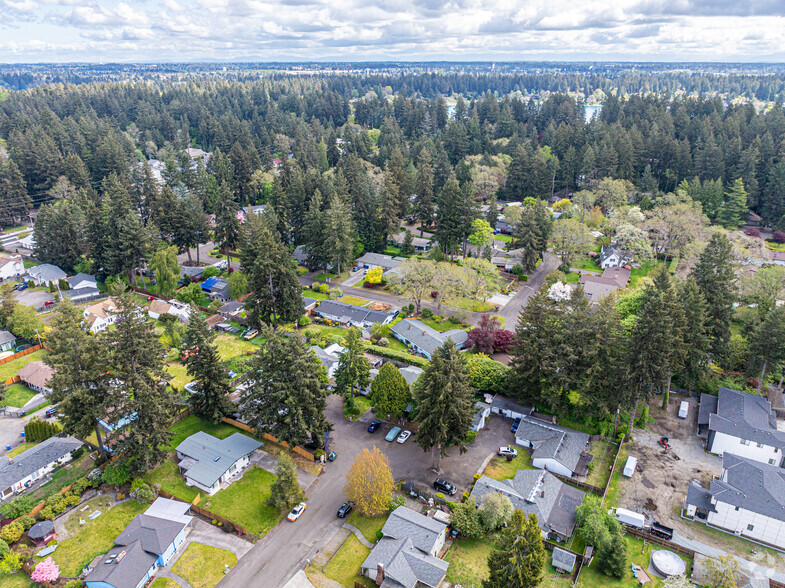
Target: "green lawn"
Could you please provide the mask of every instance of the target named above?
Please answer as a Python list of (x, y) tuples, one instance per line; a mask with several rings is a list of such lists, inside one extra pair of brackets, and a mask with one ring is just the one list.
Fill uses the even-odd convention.
[(186, 366), (180, 362), (177, 356), (178, 352), (174, 351), (168, 355), (169, 359), (165, 367), (170, 376), (169, 382), (171, 386), (177, 389), (181, 389), (188, 383), (192, 381), (192, 377), (188, 376)]
[(654, 269), (663, 264), (661, 261), (646, 261), (641, 263), (641, 269), (631, 269), (630, 280), (628, 287), (630, 289), (635, 289), (644, 285), (647, 277)]
[(2, 401), (0, 401), (0, 406), (5, 407), (14, 407), (21, 408), (35, 396), (36, 392), (30, 389), (23, 384), (15, 384), (6, 388), (6, 394)]
[[(133, 500), (111, 507), (112, 497), (104, 495), (92, 499), (86, 503), (92, 507), (89, 511), (74, 509), (64, 524), (70, 536), (60, 540), (58, 547), (51, 557), (59, 564), (62, 576), (78, 576), (82, 569), (97, 556), (106, 552), (112, 547), (115, 539), (135, 516), (145, 511), (150, 505)], [(100, 510), (103, 514), (92, 520), (88, 519), (88, 515), (96, 510)], [(84, 525), (79, 524), (80, 517), (85, 521)]]
[(203, 420), (194, 415), (189, 415), (173, 425), (169, 429), (173, 434), (169, 449), (172, 451), (186, 438), (199, 431), (203, 431), (219, 439), (223, 439), (235, 433), (248, 434), (229, 424), (223, 422), (216, 424)]
[(571, 272), (567, 274), (566, 275), (566, 280), (565, 278), (566, 283), (578, 283), (580, 279), (580, 274), (575, 272)]
[(30, 228), (25, 225), (20, 225), (16, 226), (13, 226), (2, 229), (2, 233), (7, 234), (22, 231)]
[(4, 588), (28, 588), (37, 585), (32, 582), (27, 574), (21, 570), (20, 570), (13, 574), (0, 573), (0, 585)]
[(369, 541), (373, 543), (377, 541), (382, 528), (386, 522), (388, 517), (386, 515), (375, 517), (361, 516), (355, 511), (353, 511), (347, 521), (351, 525), (359, 529), (365, 538)]
[(359, 417), (367, 412), (367, 410), (371, 408), (371, 402), (368, 396), (363, 396), (359, 394), (355, 396), (354, 403), (355, 403), (354, 410), (350, 411), (347, 408), (346, 403), (344, 403), (344, 415), (347, 416)]
[(237, 562), (237, 557), (230, 551), (198, 543), (191, 543), (179, 558), (173, 567), (171, 571), (184, 579), (194, 588), (214, 588), (224, 577), (225, 566), (234, 567)]
[(25, 442), (14, 448), (6, 454), (5, 454), (8, 458), (12, 458), (37, 445), (39, 443)]
[(89, 473), (94, 467), (94, 462), (86, 452), (79, 458), (71, 463), (71, 467), (64, 466), (52, 474), (52, 480), (41, 486), (30, 494), (34, 499), (39, 500), (44, 499), (54, 494)]
[(461, 326), (446, 320), (442, 322), (434, 317), (426, 319), (421, 317), (418, 320), (434, 329), (440, 333), (458, 328)]
[[(604, 488), (608, 482), (610, 469), (618, 449), (618, 445), (602, 440), (591, 443), (589, 452), (595, 457), (591, 463), (590, 472), (586, 480), (587, 483), (600, 488)], [(622, 462), (622, 469), (624, 465)]]
[(351, 272), (349, 271), (343, 271), (340, 275), (330, 272), (323, 272), (318, 274), (313, 278), (317, 281), (326, 282), (329, 277), (331, 284), (339, 283), (348, 278)]
[(513, 458), (513, 460), (508, 462), (506, 458), (502, 457), (494, 457), (487, 465), (483, 473), (487, 476), (497, 480), (504, 480), (513, 478), (519, 469), (534, 469), (530, 464), (530, 454), (526, 451), (519, 448), (517, 457)]
[(39, 350), (1, 365), (0, 366), (0, 381), (4, 381), (16, 375), (20, 369), (32, 361), (42, 361), (47, 353), (43, 350)]
[(345, 295), (338, 299), (341, 302), (348, 304), (359, 306), (364, 306), (370, 302), (370, 300), (350, 295)]
[(347, 330), (341, 327), (335, 327), (324, 325), (312, 324), (299, 329), (302, 331), (315, 333), (319, 337), (328, 338), (337, 337), (346, 338)]
[(454, 542), (444, 559), (450, 564), (446, 576), (447, 581), (460, 584), (466, 588), (480, 588), (483, 580), (488, 578), (489, 572), (487, 564), (488, 557), (494, 549), (493, 543), (485, 539), (470, 539), (462, 538)]
[(493, 237), (494, 241), (495, 240), (507, 242), (512, 242), (513, 238), (511, 235), (503, 234), (504, 233), (500, 233), (493, 235)]
[(145, 474), (144, 478), (148, 483), (159, 485), (162, 490), (176, 496), (182, 500), (189, 502), (193, 501), (199, 491), (193, 487), (187, 486), (184, 478), (179, 472), (177, 464), (173, 460), (168, 459), (155, 469)]
[(35, 414), (48, 407), (51, 406), (51, 402), (47, 401), (41, 404), (40, 404), (33, 409), (25, 412), (30, 415)]
[(342, 586), (349, 588), (353, 588), (355, 579), (358, 578), (358, 573), (362, 564), (370, 553), (370, 549), (361, 544), (359, 540), (352, 534), (348, 537), (343, 545), (324, 569), (323, 574), (327, 577), (337, 582)]
[(155, 579), (153, 583), (151, 584), (150, 588), (179, 588), (179, 584), (173, 580), (164, 577), (160, 577)]
[(547, 562), (546, 562), (543, 579), (540, 585), (540, 588), (572, 588), (572, 576), (561, 570), (558, 570), (551, 565), (551, 553), (548, 552)]
[(320, 301), (329, 300), (330, 296), (326, 293), (323, 293), (309, 289), (304, 289), (302, 293), (304, 297)]
[(493, 303), (462, 297), (449, 300), (449, 305), (474, 312), (488, 312), (494, 309), (495, 305)]
[(587, 255), (583, 255), (578, 257), (571, 262), (570, 265), (571, 268), (594, 271), (598, 272), (602, 271), (598, 266), (592, 257)]
[(629, 455), (629, 444), (624, 444), (619, 454), (617, 462), (617, 466), (609, 483), (608, 490), (603, 504), (609, 508), (617, 506), (621, 494), (623, 477), (622, 476), (622, 472), (627, 459)]
[(766, 240), (765, 243), (767, 248), (774, 251), (781, 252), (785, 252), (785, 244), (779, 243), (777, 243), (771, 240)]

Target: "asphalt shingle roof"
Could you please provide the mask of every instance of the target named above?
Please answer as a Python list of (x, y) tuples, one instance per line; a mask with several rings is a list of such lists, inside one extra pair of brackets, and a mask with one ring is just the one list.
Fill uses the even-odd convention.
[(382, 323), (389, 318), (390, 315), (386, 313), (337, 301), (329, 300), (325, 300), (316, 308), (316, 314), (328, 318), (333, 318), (342, 322), (351, 322), (361, 323), (365, 322), (372, 323)]
[[(147, 552), (143, 549), (140, 540), (126, 546), (115, 546), (105, 555), (97, 557), (94, 561), (91, 570), (84, 580), (91, 582), (103, 582), (115, 588), (137, 588), (147, 572), (157, 560), (157, 556)], [(124, 551), (125, 555), (118, 561), (119, 557)]]
[(115, 540), (116, 545), (127, 546), (139, 540), (145, 551), (159, 555), (163, 554), (164, 552), (186, 525), (182, 522), (178, 522), (145, 514), (138, 514)]
[(17, 374), (25, 383), (40, 388), (46, 388), (48, 384), (55, 372), (54, 369), (42, 361), (32, 361), (21, 368)]
[(0, 330), (0, 345), (15, 342), (17, 338), (13, 334), (6, 330)]
[(41, 539), (45, 537), (54, 530), (54, 525), (53, 521), (49, 520), (44, 520), (34, 525), (30, 528), (28, 532), (28, 536), (32, 539)]
[(93, 283), (97, 283), (96, 276), (84, 273), (78, 273), (71, 277), (66, 280), (70, 287), (74, 288), (73, 287), (81, 282), (86, 281)]
[[(770, 404), (765, 398), (755, 395), (720, 387), (718, 395), (717, 408), (716, 413), (709, 414), (709, 429), (742, 439), (748, 440), (774, 447), (785, 448), (785, 433), (776, 429), (776, 416), (772, 410)], [(702, 395), (701, 404), (704, 404)]]
[(42, 280), (48, 282), (56, 281), (66, 278), (66, 274), (63, 270), (56, 266), (51, 264), (42, 264), (37, 266), (32, 267), (27, 270), (28, 274), (38, 280)]
[(427, 553), (433, 548), (439, 536), (446, 528), (445, 524), (416, 512), (403, 506), (401, 506), (391, 513), (382, 530), (384, 536), (399, 539), (407, 537), (411, 538), (415, 546), (422, 551)]
[(714, 507), (711, 503), (712, 492), (695, 482), (691, 482), (688, 486), (686, 499), (686, 503), (707, 511), (715, 511)]
[(461, 345), (467, 340), (468, 336), (466, 331), (459, 329), (454, 329), (441, 333), (418, 320), (410, 319), (403, 319), (398, 323), (391, 327), (391, 331), (404, 338), (429, 354), (433, 354), (434, 351), (450, 339), (457, 345)]
[(63, 291), (63, 294), (71, 299), (72, 301), (76, 302), (97, 297), (101, 294), (98, 288), (90, 287), (83, 287), (75, 289)]
[(219, 439), (202, 431), (200, 431), (184, 439), (176, 449), (178, 453), (182, 454), (198, 462), (185, 472), (188, 477), (209, 488), (239, 459), (259, 448), (262, 444), (258, 441), (240, 433), (235, 433), (225, 439)]
[(531, 414), (534, 410), (533, 405), (524, 405), (514, 401), (508, 397), (498, 394), (496, 394), (492, 400), (491, 407), (498, 410), (506, 410), (527, 415)]
[(713, 497), (719, 502), (727, 503), (780, 521), (785, 522), (785, 469), (772, 465), (766, 464), (725, 452), (723, 456), (723, 474), (721, 478), (711, 482), (710, 491)]
[(552, 555), (552, 562), (554, 566), (569, 572), (572, 572), (576, 561), (576, 556), (575, 554), (557, 547), (554, 547)]
[(378, 266), (385, 270), (393, 269), (406, 259), (402, 257), (394, 257), (377, 253), (368, 252), (370, 253), (366, 253), (355, 261), (356, 264), (365, 265), (371, 267)]
[(10, 460), (7, 456), (0, 457), (0, 489), (6, 489), (38, 470), (60, 459), (83, 444), (73, 437), (62, 438), (58, 437), (51, 437)]
[(385, 578), (383, 586), (413, 588), (420, 582), (428, 586), (436, 587), (446, 574), (449, 564), (444, 561), (422, 552), (415, 545), (411, 538), (396, 539), (383, 537), (373, 549), (362, 565), (362, 569), (376, 569), (379, 563), (383, 565)]
[(529, 416), (523, 418), (516, 432), (516, 443), (523, 446), (529, 446), (532, 450), (532, 459), (554, 459), (575, 473), (586, 475), (578, 469), (588, 469), (588, 461), (584, 457), (584, 453), (589, 442), (589, 435)]

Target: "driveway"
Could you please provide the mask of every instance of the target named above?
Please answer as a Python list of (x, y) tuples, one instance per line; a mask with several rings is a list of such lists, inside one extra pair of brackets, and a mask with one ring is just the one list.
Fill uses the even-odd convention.
[(546, 251), (542, 262), (535, 272), (531, 273), (527, 282), (521, 282), (517, 294), (496, 314), (505, 318), (505, 328), (511, 331), (515, 329), (520, 312), (526, 305), (530, 297), (539, 290), (543, 283), (547, 274), (556, 269), (559, 264), (558, 258), (552, 254)]
[[(346, 476), (356, 455), (376, 445), (389, 457), (395, 479), (410, 479), (422, 486), (430, 486), (436, 476), (430, 469), (432, 459), (430, 452), (424, 452), (411, 439), (404, 444), (385, 442), (384, 436), (393, 425), (387, 423), (374, 434), (367, 433), (367, 424), (361, 421), (350, 423), (343, 418), (342, 399), (335, 395), (328, 397), (327, 417), (334, 425), (330, 448), (338, 453), (336, 461), (327, 463), (323, 472), (307, 491), (307, 511), (294, 523), (283, 521), (258, 542), (218, 586), (226, 587), (262, 585), (269, 586), (282, 586), (294, 574), (318, 554), (341, 527), (344, 521), (336, 517), (336, 511), (344, 500), (343, 490)], [(443, 476), (457, 485), (460, 493), (468, 488), (474, 475), (487, 458), (501, 446), (509, 444), (513, 438), (509, 428), (510, 421), (493, 415), (466, 454), (460, 455), (456, 448), (448, 449), (448, 456), (442, 460)]]
[(50, 301), (54, 300), (54, 296), (51, 292), (36, 290), (31, 290), (27, 289), (20, 292), (16, 291), (15, 293), (15, 297), (19, 304), (32, 307), (42, 307), (46, 301)]

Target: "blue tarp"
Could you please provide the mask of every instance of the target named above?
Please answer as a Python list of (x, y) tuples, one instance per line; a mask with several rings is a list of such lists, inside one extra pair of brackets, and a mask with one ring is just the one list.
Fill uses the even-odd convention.
[(211, 277), (202, 282), (201, 286), (202, 290), (207, 291), (209, 292), (214, 285), (215, 285), (217, 281), (217, 277)]

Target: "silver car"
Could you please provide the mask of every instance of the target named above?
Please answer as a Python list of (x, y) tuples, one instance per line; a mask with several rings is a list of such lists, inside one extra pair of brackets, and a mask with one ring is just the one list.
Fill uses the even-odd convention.
[(405, 430), (398, 436), (397, 441), (398, 443), (403, 444), (411, 435), (411, 431), (407, 430)]

